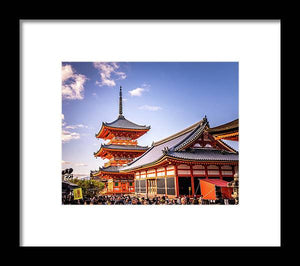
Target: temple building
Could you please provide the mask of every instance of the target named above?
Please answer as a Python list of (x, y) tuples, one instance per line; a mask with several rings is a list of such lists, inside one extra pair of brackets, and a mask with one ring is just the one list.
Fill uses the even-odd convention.
[(119, 172), (125, 174), (130, 174), (134, 175), (135, 187), (135, 193), (141, 196), (150, 197), (166, 195), (170, 198), (186, 195), (189, 196), (201, 196), (205, 199), (232, 198), (233, 188), (229, 185), (234, 181), (234, 177), (238, 170), (238, 166), (239, 156), (237, 151), (222, 141), (222, 138), (238, 140), (238, 120), (229, 123), (215, 128), (210, 128), (206, 115), (202, 120), (183, 130), (158, 142), (154, 142), (150, 148), (142, 155), (120, 168)]
[(106, 184), (104, 191), (107, 194), (124, 193), (134, 193), (135, 189), (134, 182), (134, 176), (130, 173), (121, 173), (119, 170), (122, 166), (131, 162), (137, 157), (142, 155), (146, 151), (148, 150), (148, 146), (139, 146), (137, 140), (140, 137), (150, 130), (150, 126), (140, 125), (134, 123), (126, 119), (123, 114), (122, 97), (122, 87), (120, 87), (119, 106), (119, 115), (117, 119), (110, 123), (103, 123), (99, 131), (95, 136), (99, 139), (103, 139), (107, 142), (101, 145), (98, 151), (94, 153), (94, 156), (109, 160), (103, 167), (99, 167), (99, 170), (95, 171), (91, 171), (91, 177), (94, 179), (98, 179)]

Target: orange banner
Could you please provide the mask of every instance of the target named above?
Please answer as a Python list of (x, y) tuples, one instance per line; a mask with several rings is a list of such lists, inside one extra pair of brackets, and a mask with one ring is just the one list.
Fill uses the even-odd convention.
[(216, 196), (215, 185), (211, 183), (207, 182), (203, 181), (205, 180), (200, 180), (201, 193), (203, 197), (203, 199), (216, 200)]

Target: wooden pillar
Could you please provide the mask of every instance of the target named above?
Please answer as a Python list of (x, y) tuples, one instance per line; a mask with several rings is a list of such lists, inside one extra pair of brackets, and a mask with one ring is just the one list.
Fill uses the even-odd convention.
[(168, 195), (167, 190), (167, 178), (168, 177), (164, 176), (165, 184), (165, 195)]
[(205, 178), (208, 179), (208, 173), (207, 166), (209, 165), (204, 165), (205, 169)]
[(155, 193), (153, 194), (157, 195), (157, 168), (153, 169), (155, 170), (155, 182), (156, 186), (155, 189)]
[(162, 177), (164, 178), (165, 182), (165, 195), (169, 195), (167, 193), (167, 181), (166, 172), (166, 168), (164, 167), (163, 166), (164, 170), (164, 175)]
[(222, 172), (221, 167), (221, 165), (217, 166), (219, 167), (219, 175), (221, 180), (223, 180)]
[(175, 180), (175, 184), (176, 192), (176, 196), (179, 197), (179, 189), (178, 176), (177, 169), (177, 165), (174, 165), (174, 170), (175, 178), (174, 176)]
[(191, 174), (191, 185), (192, 195), (193, 197), (195, 193), (194, 182), (193, 169), (191, 164), (190, 168)]
[(146, 198), (148, 198), (148, 182), (147, 175), (147, 171), (146, 169), (146, 173), (145, 184), (146, 192), (145, 195), (146, 193)]

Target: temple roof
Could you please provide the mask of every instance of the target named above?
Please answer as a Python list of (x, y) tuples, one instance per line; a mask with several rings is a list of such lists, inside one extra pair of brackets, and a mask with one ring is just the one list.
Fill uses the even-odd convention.
[(191, 151), (179, 151), (181, 152), (171, 151), (167, 155), (176, 158), (190, 160), (212, 161), (237, 161), (239, 156), (237, 153), (220, 150), (215, 149), (203, 148), (197, 148), (199, 149), (194, 149)]
[(99, 171), (110, 172), (119, 173), (119, 170), (120, 166), (109, 166), (107, 167), (99, 167)]
[(210, 127), (208, 131), (209, 133), (214, 135), (215, 134), (226, 132), (234, 132), (238, 130), (239, 126), (239, 119), (237, 119), (232, 121), (216, 127), (211, 128)]
[(177, 151), (179, 151), (192, 142), (199, 138), (201, 134), (202, 134), (204, 130), (207, 126), (208, 122), (207, 123), (206, 117), (203, 121), (203, 123), (198, 125), (193, 131), (182, 140), (178, 143), (172, 147), (172, 150)]
[(120, 116), (119, 114), (119, 116), (117, 119), (110, 123), (104, 122), (103, 125), (109, 127), (115, 128), (128, 129), (146, 130), (149, 130), (150, 128), (150, 126), (140, 125), (134, 123), (128, 120), (123, 116)]
[(105, 137), (110, 130), (116, 130), (127, 131), (132, 133), (135, 132), (139, 132), (139, 135), (136, 137), (139, 137), (147, 132), (150, 128), (150, 126), (140, 125), (134, 123), (126, 119), (123, 115), (119, 115), (119, 117), (117, 119), (110, 123), (104, 122), (102, 122), (102, 125), (99, 131), (95, 136), (98, 138), (105, 138)]
[[(169, 156), (175, 158), (191, 160), (208, 161), (206, 160), (220, 161), (218, 160), (227, 161), (238, 161), (238, 153), (231, 148), (232, 152), (214, 149), (215, 148), (203, 148), (201, 149), (197, 148), (184, 150), (187, 146), (198, 138), (199, 138), (203, 131), (208, 129), (208, 122), (205, 116), (205, 118), (192, 126), (159, 142), (153, 143), (153, 146), (149, 149), (142, 155), (126, 165), (127, 166), (122, 167), (122, 170), (129, 170), (134, 169), (155, 163), (161, 159), (165, 156)], [(224, 143), (220, 141), (217, 141), (223, 144), (224, 146)], [(230, 147), (227, 145), (228, 149)]]
[(126, 150), (127, 151), (141, 151), (145, 152), (149, 147), (148, 146), (130, 145), (122, 145), (110, 144), (108, 145), (102, 144), (97, 152), (94, 152), (94, 155), (98, 154), (101, 150), (102, 149), (106, 149), (118, 151)]
[(95, 176), (96, 176), (102, 172), (112, 174), (118, 174), (118, 176), (122, 177), (122, 175), (127, 175), (127, 173), (122, 173), (120, 170), (124, 167), (122, 166), (110, 166), (106, 167), (99, 167), (99, 170), (98, 171), (94, 171), (91, 173)]
[(121, 150), (146, 150), (150, 147), (146, 146), (132, 145), (121, 145), (111, 144), (107, 145), (103, 144), (100, 146), (100, 150), (102, 148), (106, 149)]

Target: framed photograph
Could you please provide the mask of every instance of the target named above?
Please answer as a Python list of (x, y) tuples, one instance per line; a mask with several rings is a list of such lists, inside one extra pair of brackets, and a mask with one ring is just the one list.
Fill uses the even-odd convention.
[[(161, 205), (238, 204), (238, 66), (238, 62), (62, 62), (62, 204), (69, 205), (80, 204), (87, 205)], [(131, 121), (128, 117), (136, 121), (146, 120), (151, 126), (142, 125)], [(204, 112), (210, 117), (214, 117), (218, 124), (208, 120)], [(79, 193), (78, 187), (84, 191), (78, 198), (75, 193)], [(112, 122), (98, 122), (101, 118)], [(97, 147), (92, 157), (93, 146)], [(123, 84), (123, 86), (116, 87), (117, 83)], [(180, 130), (173, 134), (172, 129)], [(141, 80), (147, 80), (140, 84)]]
[[(21, 44), (22, 169), (21, 180), (21, 246), (90, 246), (131, 247), (160, 246), (165, 247), (280, 246), (280, 24), (280, 20), (250, 21), (202, 20), (142, 21), (110, 20), (88, 21), (22, 21), (20, 22)], [(75, 235), (74, 231), (83, 226), (86, 234)], [(274, 132), (266, 138), (262, 132)]]

